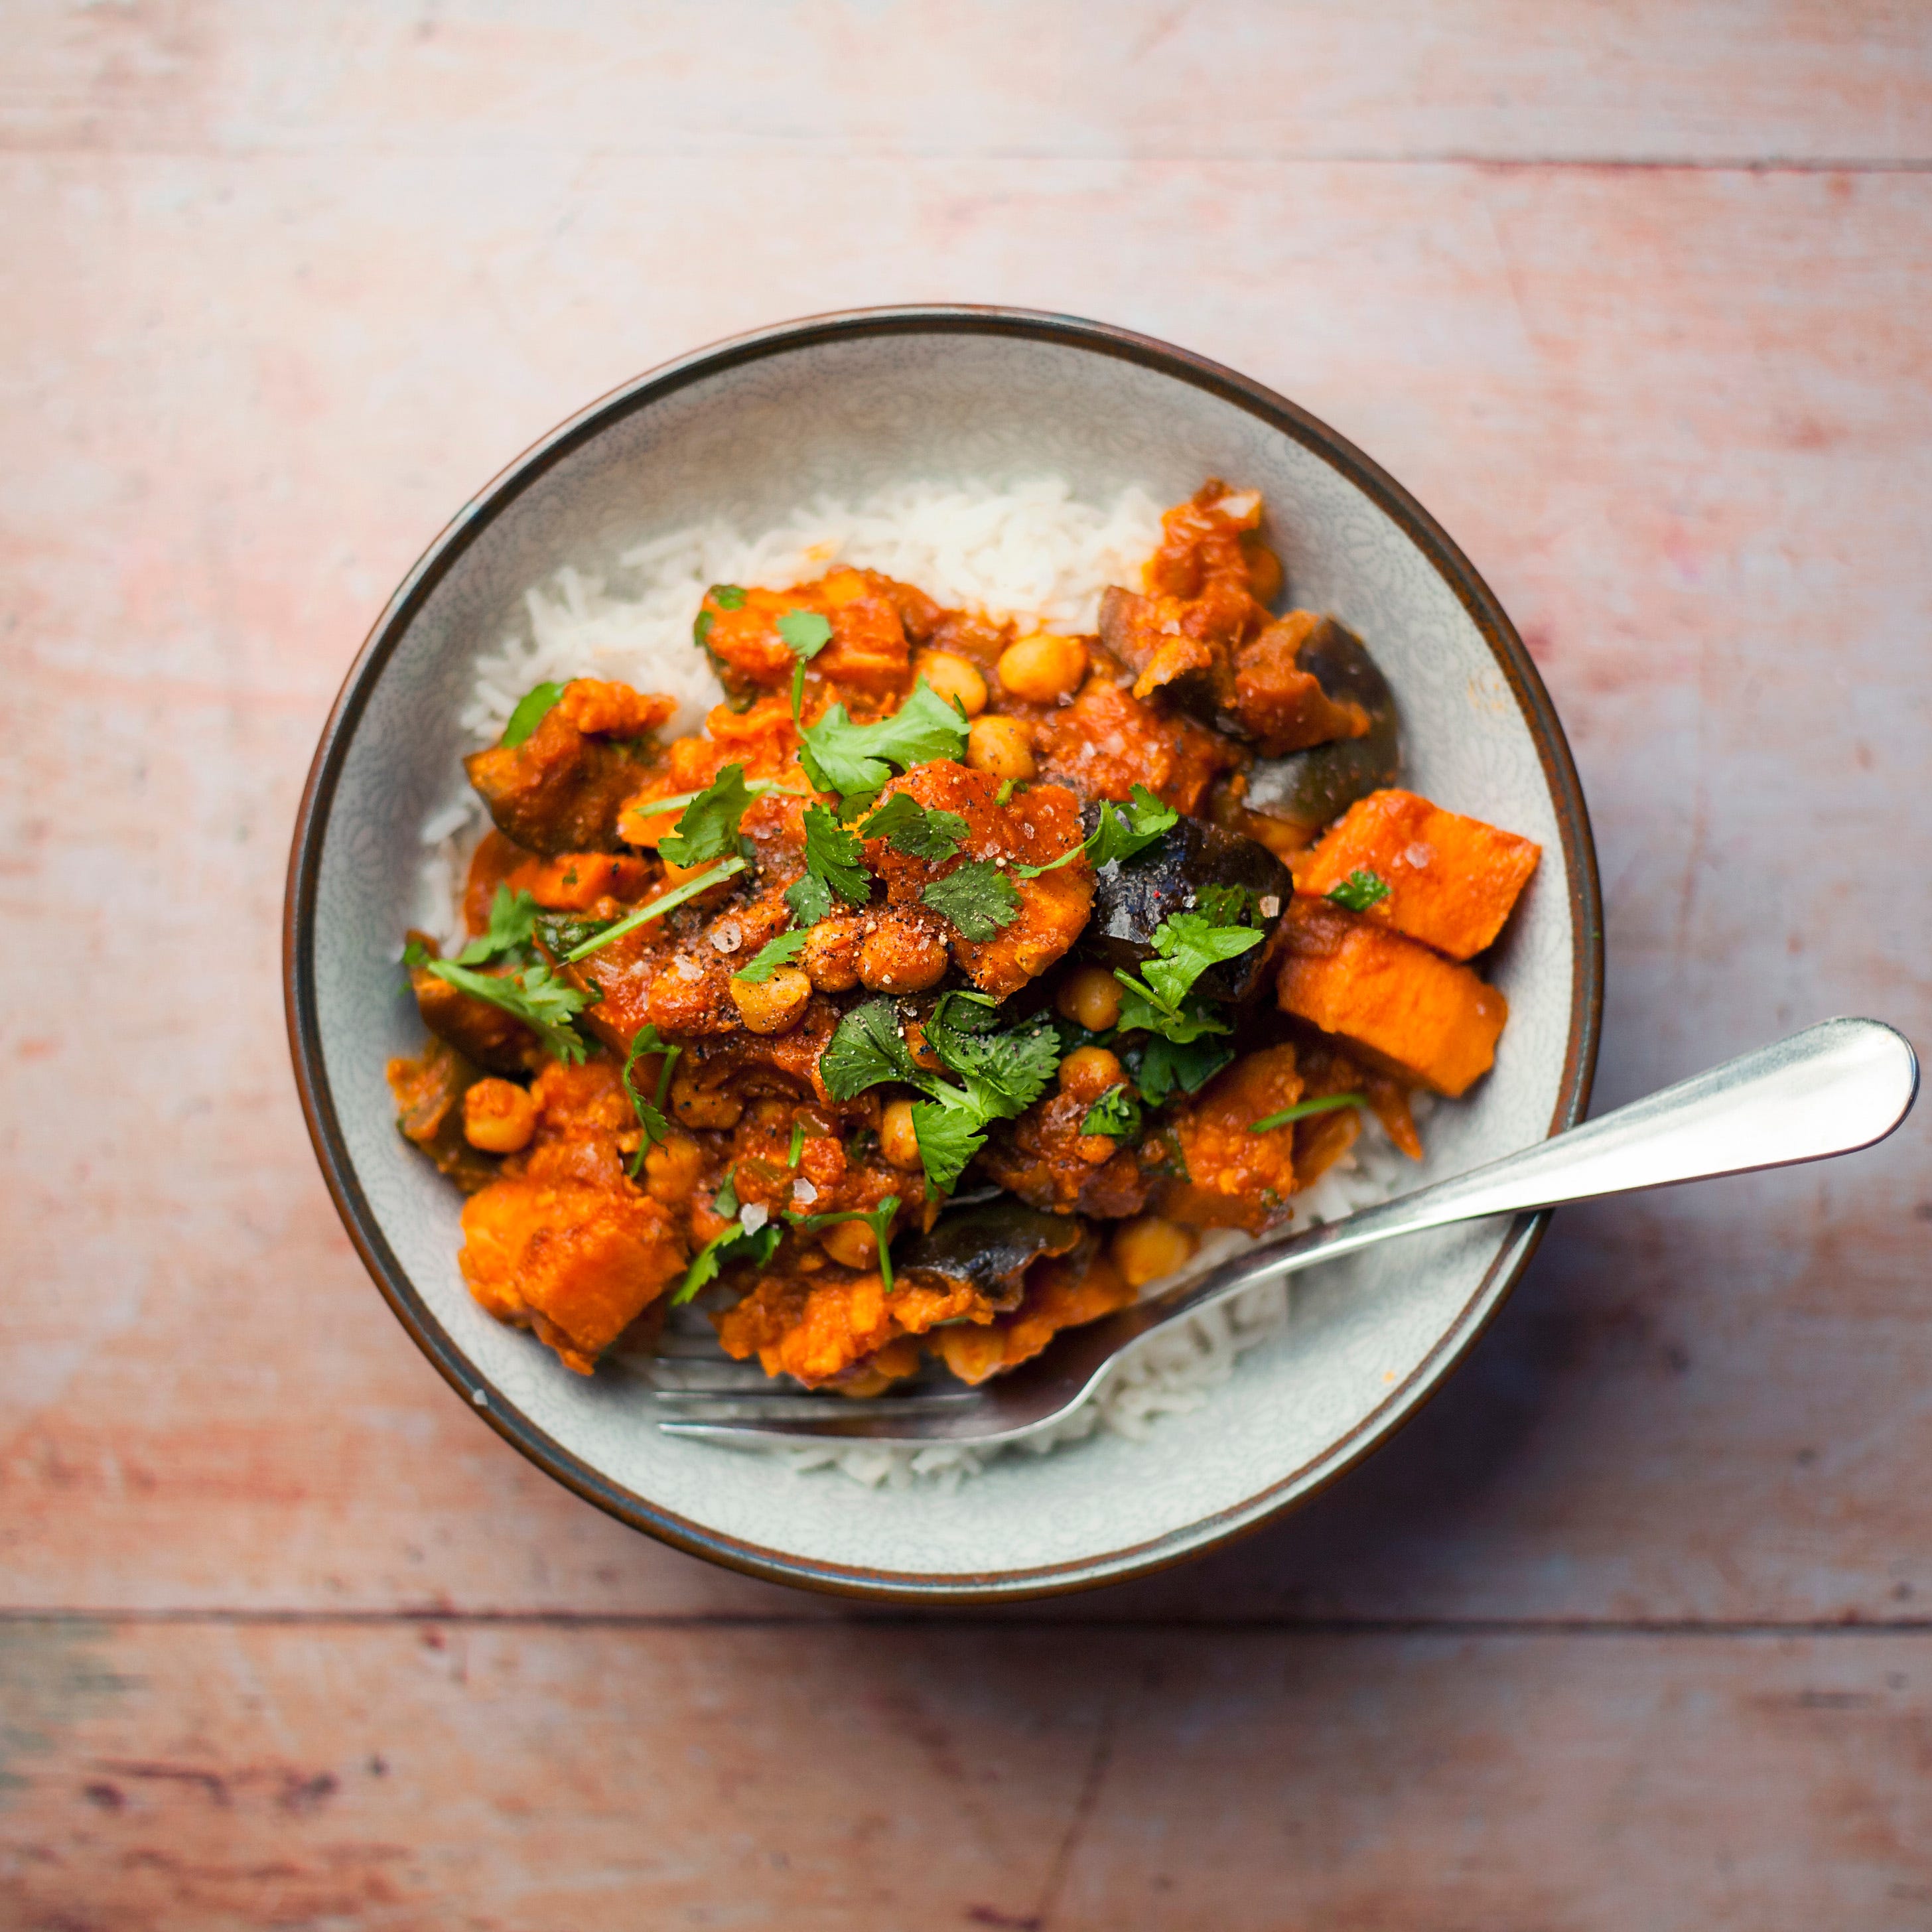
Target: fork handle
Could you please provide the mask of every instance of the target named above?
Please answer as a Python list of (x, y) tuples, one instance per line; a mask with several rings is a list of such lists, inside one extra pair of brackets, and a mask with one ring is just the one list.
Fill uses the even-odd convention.
[(1916, 1094), (1918, 1065), (1910, 1044), (1894, 1028), (1871, 1019), (1842, 1018), (1824, 1022), (1496, 1162), (1234, 1259), (1160, 1304), (1162, 1321), (1311, 1265), (1402, 1235), (1439, 1226), (1662, 1185), (1817, 1160), (1854, 1150), (1883, 1138), (1904, 1118)]

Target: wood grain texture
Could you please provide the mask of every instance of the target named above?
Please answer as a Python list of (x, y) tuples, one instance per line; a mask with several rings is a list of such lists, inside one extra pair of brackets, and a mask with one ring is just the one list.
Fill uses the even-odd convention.
[(628, 1932), (643, 1924), (906, 1932), (990, 1926), (1038, 1932), (1275, 1932), (1282, 1927), (1684, 1932), (1923, 1924), (1932, 1904), (1932, 1640), (1881, 1633), (1790, 1639), (793, 1628), (620, 1630), (393, 1623), (370, 1626), (8, 1625), (0, 1657), (14, 1694), (10, 1802), (0, 1816), (0, 1906), (10, 1926), (110, 1932), (233, 1932), (298, 1924), (400, 1932), (430, 1924), (498, 1932)]
[(22, 146), (251, 152), (286, 148), (464, 155), (595, 152), (665, 158), (850, 155), (1547, 160), (1922, 164), (1932, 158), (1932, 27), (1911, 0), (1396, 0), (1369, 8), (1291, 0), (1203, 6), (1186, 0), (989, 0), (966, 8), (933, 0), (708, 0), (704, 5), (638, 8), (617, 0), (479, 0), (371, 8), (339, 0), (270, 7), (236, 0), (124, 0), (91, 7), (34, 0), (8, 10), (12, 45), (0, 92), (0, 142)]
[(388, 589), (480, 480), (585, 398), (694, 344), (790, 314), (883, 300), (1005, 301), (1114, 319), (1230, 362), (1330, 420), (1415, 490), (1488, 576), (1542, 664), (1578, 753), (1605, 867), (1610, 996), (1599, 1102), (1613, 1103), (1829, 1012), (1874, 1012), (1932, 1043), (1932, 820), (1922, 784), (1932, 711), (1932, 19), (1921, 6), (1781, 4), (998, 4), (244, 6), (147, 1), (10, 10), (1, 67), (0, 622), (8, 713), (0, 748), (0, 1610), (64, 1612), (0, 1628), (0, 1921), (61, 1932), (239, 1927), (965, 1926), (1903, 1928), (1932, 1918), (1926, 1810), (1932, 1185), (1924, 1122), (1855, 1161), (1566, 1212), (1516, 1298), (1453, 1383), (1402, 1437), (1298, 1518), (1190, 1568), (976, 1626), (879, 1622), (694, 1563), (626, 1532), (538, 1478), (442, 1388), (363, 1278), (316, 1175), (286, 1072), (274, 951), (287, 829), (320, 719)]

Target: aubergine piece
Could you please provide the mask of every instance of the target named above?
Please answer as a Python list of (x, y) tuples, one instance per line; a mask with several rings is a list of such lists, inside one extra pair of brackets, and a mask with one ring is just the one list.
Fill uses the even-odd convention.
[[(1203, 887), (1240, 886), (1252, 894), (1259, 931), (1271, 938), (1293, 892), (1293, 880), (1287, 866), (1258, 842), (1184, 815), (1158, 842), (1129, 859), (1113, 861), (1098, 869), (1090, 919), (1080, 942), (1082, 950), (1110, 966), (1134, 971), (1154, 952), (1154, 932), (1168, 916), (1196, 909)], [(1198, 991), (1216, 1000), (1239, 1001), (1250, 997), (1263, 977), (1270, 947), (1264, 943), (1210, 968), (1195, 982)]]
[(1366, 736), (1333, 740), (1275, 758), (1258, 759), (1250, 769), (1242, 806), (1256, 816), (1279, 820), (1294, 828), (1301, 842), (1309, 842), (1356, 800), (1396, 782), (1401, 762), (1394, 693), (1358, 638), (1328, 618), (1301, 646), (1298, 662), (1314, 675), (1325, 694), (1336, 703), (1353, 700), (1366, 710), (1371, 724)]
[[(466, 1060), (494, 1074), (510, 1076), (526, 1074), (542, 1066), (545, 1057), (535, 1031), (516, 1016), (448, 982), (422, 964), (410, 969), (410, 980), (423, 1023), (430, 1033), (457, 1050)], [(423, 934), (410, 934), (434, 952), (435, 943)]]
[(933, 1227), (893, 1257), (894, 1279), (940, 1290), (964, 1283), (1002, 1312), (1018, 1305), (1027, 1270), (1040, 1258), (1067, 1256), (1092, 1238), (1078, 1218), (1041, 1212), (1009, 1196), (985, 1204), (941, 1215)]

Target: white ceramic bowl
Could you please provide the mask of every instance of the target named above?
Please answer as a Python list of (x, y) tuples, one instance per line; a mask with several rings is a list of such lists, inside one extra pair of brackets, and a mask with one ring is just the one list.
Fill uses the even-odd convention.
[(1056, 472), (1095, 502), (1132, 483), (1177, 501), (1211, 473), (1264, 491), (1295, 603), (1330, 612), (1363, 636), (1397, 694), (1408, 786), (1541, 842), (1542, 866), (1487, 968), (1511, 1005), (1495, 1070), (1465, 1100), (1433, 1113), (1422, 1179), (1474, 1166), (1582, 1118), (1602, 1005), (1599, 897), (1587, 817), (1568, 750), (1541, 682), (1509, 621), (1465, 559), (1417, 503), (1352, 446), (1290, 404), (1234, 374), (1159, 343), (1090, 322), (1014, 311), (953, 308), (867, 311), (790, 324), (714, 347), (640, 378), (565, 423), (467, 503), (395, 592), (352, 670), (322, 738), (297, 823), (286, 909), (284, 973), (295, 1068), (318, 1157), (350, 1234), (397, 1316), (455, 1389), (524, 1454), (590, 1500), (678, 1546), (766, 1576), (878, 1597), (956, 1601), (1040, 1594), (1127, 1576), (1201, 1551), (1303, 1501), (1391, 1432), (1442, 1380), (1502, 1301), (1534, 1250), (1544, 1216), (1415, 1238), (1298, 1278), (1292, 1322), (1202, 1408), (1164, 1420), (1147, 1442), (1102, 1435), (1046, 1456), (1008, 1456), (958, 1490), (863, 1490), (836, 1474), (795, 1475), (776, 1461), (661, 1436), (634, 1383), (567, 1373), (546, 1351), (476, 1307), (458, 1274), (458, 1196), (397, 1135), (383, 1064), (421, 1041), (394, 962), (419, 863), (418, 833), (466, 746), (455, 722), (474, 658), (512, 625), (524, 589), (567, 562), (598, 572), (638, 542), (716, 514), (755, 533), (821, 490), (853, 497), (899, 480), (973, 476), (1001, 482)]

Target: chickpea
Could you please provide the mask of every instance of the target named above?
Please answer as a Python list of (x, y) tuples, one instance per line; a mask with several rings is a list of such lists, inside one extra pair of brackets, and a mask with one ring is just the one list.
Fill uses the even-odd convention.
[(728, 1130), (736, 1126), (744, 1112), (743, 1101), (720, 1090), (701, 1088), (682, 1072), (674, 1078), (670, 1095), (673, 1112), (679, 1121), (689, 1128)]
[(913, 1102), (902, 1097), (888, 1102), (883, 1109), (879, 1132), (880, 1152), (888, 1163), (904, 1170), (916, 1170), (922, 1166), (922, 1158), (913, 1115)]
[(983, 716), (973, 721), (968, 735), (967, 761), (969, 766), (998, 778), (1022, 781), (1032, 778), (1036, 769), (1031, 749), (1030, 733), (1022, 720), (1004, 716)]
[(1096, 1100), (1105, 1093), (1122, 1083), (1126, 1076), (1119, 1057), (1103, 1047), (1089, 1046), (1076, 1049), (1061, 1060), (1058, 1077), (1059, 1089), (1078, 1100)]
[(905, 920), (882, 919), (864, 940), (859, 953), (858, 978), (869, 989), (897, 994), (922, 992), (937, 983), (946, 971), (950, 958), (944, 943), (921, 926)]
[(676, 1206), (687, 1200), (695, 1190), (705, 1161), (703, 1150), (690, 1134), (674, 1128), (664, 1142), (652, 1145), (644, 1156), (645, 1191), (651, 1198), (668, 1206)]
[(930, 652), (920, 657), (914, 668), (918, 674), (923, 676), (934, 693), (944, 700), (956, 700), (969, 718), (978, 717), (988, 700), (986, 682), (979, 669), (965, 658), (948, 652)]
[(995, 668), (1002, 688), (1016, 697), (1029, 703), (1051, 704), (1070, 694), (1081, 682), (1088, 667), (1088, 650), (1080, 640), (1040, 633), (1018, 640), (1004, 651)]
[(1125, 1222), (1115, 1234), (1112, 1245), (1112, 1258), (1129, 1286), (1136, 1288), (1176, 1271), (1190, 1259), (1198, 1247), (1198, 1238), (1192, 1229), (1158, 1216), (1148, 1216)]
[(752, 1032), (763, 1035), (781, 1034), (797, 1023), (812, 994), (812, 983), (805, 972), (796, 968), (781, 966), (763, 982), (754, 982), (741, 977), (733, 977), (728, 988), (745, 1025)]
[(861, 1221), (841, 1222), (824, 1230), (820, 1237), (820, 1245), (840, 1265), (854, 1269), (866, 1269), (877, 1265), (878, 1243), (872, 1228)]
[(801, 956), (800, 965), (814, 987), (824, 992), (849, 992), (859, 982), (857, 961), (864, 932), (863, 922), (856, 918), (834, 916), (824, 920), (812, 928)]
[(535, 1132), (536, 1106), (527, 1090), (514, 1082), (498, 1078), (485, 1078), (472, 1084), (464, 1096), (463, 1116), (464, 1136), (471, 1145), (488, 1153), (506, 1154), (519, 1151), (528, 1144)]
[(1062, 1016), (1091, 1032), (1106, 1032), (1117, 1024), (1122, 1005), (1123, 989), (1111, 971), (1096, 965), (1079, 968), (1063, 982), (1055, 997), (1056, 1008)]

